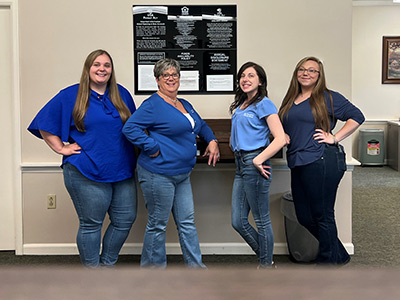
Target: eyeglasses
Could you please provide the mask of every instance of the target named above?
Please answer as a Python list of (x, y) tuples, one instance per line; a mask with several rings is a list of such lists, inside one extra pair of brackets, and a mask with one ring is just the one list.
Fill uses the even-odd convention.
[(173, 79), (177, 79), (180, 78), (180, 74), (176, 73), (171, 74), (167, 73), (165, 73), (161, 74), (161, 75), (164, 80), (167, 80), (172, 76)]
[(315, 74), (320, 73), (318, 70), (312, 69), (299, 68), (297, 72), (300, 73), (305, 73), (306, 71), (310, 74)]

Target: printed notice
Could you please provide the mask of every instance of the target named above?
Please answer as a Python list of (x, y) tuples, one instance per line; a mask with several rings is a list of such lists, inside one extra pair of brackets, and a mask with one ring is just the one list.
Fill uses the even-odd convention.
[(139, 90), (146, 91), (154, 91), (158, 89), (157, 83), (155, 79), (153, 71), (154, 65), (139, 65), (138, 68), (138, 79), (139, 77), (138, 86)]
[(181, 75), (179, 91), (198, 91), (199, 89), (199, 72), (197, 71), (181, 71)]
[(207, 91), (233, 91), (233, 84), (234, 76), (232, 75), (207, 75)]

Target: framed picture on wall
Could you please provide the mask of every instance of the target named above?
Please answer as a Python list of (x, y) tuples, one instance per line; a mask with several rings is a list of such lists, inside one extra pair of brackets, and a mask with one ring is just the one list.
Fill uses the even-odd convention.
[(400, 36), (383, 36), (382, 69), (382, 84), (400, 84)]

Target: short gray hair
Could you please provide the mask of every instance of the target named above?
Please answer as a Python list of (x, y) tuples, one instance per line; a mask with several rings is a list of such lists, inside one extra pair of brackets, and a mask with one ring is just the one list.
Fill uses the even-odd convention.
[(171, 68), (174, 68), (179, 75), (180, 73), (180, 66), (179, 62), (174, 59), (169, 58), (165, 58), (156, 62), (156, 63), (153, 70), (155, 78), (159, 78), (165, 71)]

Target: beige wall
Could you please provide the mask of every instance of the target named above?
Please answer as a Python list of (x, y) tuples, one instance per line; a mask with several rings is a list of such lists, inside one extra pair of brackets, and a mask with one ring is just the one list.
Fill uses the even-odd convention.
[[(53, 167), (61, 162), (61, 158), (52, 152), (44, 143), (27, 132), (26, 128), (38, 110), (55, 94), (64, 87), (78, 81), (85, 57), (94, 48), (106, 48), (114, 58), (118, 81), (133, 92), (132, 5), (148, 4), (148, 1), (106, 0), (87, 1), (19, 0), (21, 79), (21, 107), (23, 188), (23, 235), (24, 253), (40, 253), (42, 245), (74, 244), (77, 218), (62, 182), (62, 174)], [(311, 0), (305, 1), (237, 0), (238, 16), (238, 65), (250, 60), (263, 64), (268, 74), (270, 97), (278, 107), (286, 90), (295, 64), (304, 56), (313, 55), (324, 60), (329, 87), (351, 98), (351, 22), (352, 4), (350, 0), (334, 1)], [(196, 168), (193, 174), (193, 186), (196, 202), (196, 215), (201, 243), (243, 243), (230, 226), (230, 196), (233, 177), (233, 166), (219, 166), (216, 172)], [(278, 166), (271, 190), (271, 209), (276, 245), (285, 242), (282, 218), (279, 205), (282, 193), (289, 189), (289, 171)], [(229, 118), (228, 107), (232, 100), (232, 95), (189, 95), (188, 99), (204, 118)], [(351, 174), (347, 174), (341, 185), (338, 211), (340, 215), (339, 230), (344, 243), (351, 244)], [(145, 219), (143, 203), (139, 200), (139, 216), (128, 242), (133, 245), (142, 242)], [(57, 210), (46, 209), (46, 194), (57, 194)], [(232, 4), (232, 1), (191, 1), (190, 4)], [(172, 224), (168, 237), (168, 242), (175, 243), (177, 239)], [(162, 4), (188, 4), (188, 1), (162, 1)], [(136, 105), (140, 104), (146, 97), (134, 95)], [(351, 141), (344, 143), (351, 154)], [(133, 247), (131, 252), (138, 251)]]
[[(374, 6), (370, 5), (366, 6), (354, 6), (352, 28), (353, 35), (352, 56), (352, 100), (364, 113), (367, 121), (359, 129), (381, 129), (385, 130), (385, 149), (387, 149), (387, 144), (386, 133), (387, 127), (386, 120), (398, 120), (400, 117), (400, 84), (381, 84), (382, 68), (382, 36), (400, 36), (399, 27), (400, 29), (400, 4), (390, 4), (389, 1), (381, 1), (387, 5)], [(358, 131), (353, 136), (353, 156), (358, 159)], [(384, 152), (386, 157), (387, 151)], [(361, 1), (353, 1), (356, 3)]]
[(400, 36), (400, 3), (399, 5), (377, 6), (357, 6), (353, 7), (353, 38), (352, 61), (353, 73), (353, 89), (352, 96), (354, 103), (356, 103), (364, 113), (368, 120), (388, 120), (400, 118), (400, 84), (381, 84), (382, 64), (382, 36)]
[[(64, 87), (78, 81), (84, 60), (90, 51), (100, 47), (109, 50), (115, 61), (117, 80), (133, 92), (133, 63), (132, 20), (131, 9), (132, 5), (147, 4), (148, 1), (129, 1), (125, 0), (113, 1), (106, 0), (92, 1), (84, 1), (20, 0), (21, 80), (22, 128), (26, 128), (37, 111), (56, 93)], [(237, 2), (238, 12), (238, 66), (250, 59), (264, 65), (268, 75), (270, 98), (279, 106), (287, 88), (295, 64), (303, 57), (309, 55), (319, 56), (325, 63), (329, 87), (351, 98), (351, 0), (331, 1), (310, 0), (306, 2), (293, 0), (287, 1), (267, 1), (241, 0)], [(193, 95), (188, 98), (204, 118), (229, 118), (228, 107), (232, 100), (232, 95), (213, 95), (205, 97)], [(45, 145), (23, 130), (22, 135), (22, 163), (57, 161), (60, 159), (48, 151)], [(163, 1), (162, 4), (187, 4), (187, 1)], [(214, 1), (191, 1), (190, 4), (217, 3)], [(145, 97), (136, 95), (135, 100), (138, 105)], [(216, 2), (230, 4), (233, 2), (224, 0)], [(321, 14), (322, 11), (329, 11), (329, 14)], [(310, 12), (314, 12), (310, 18)]]

